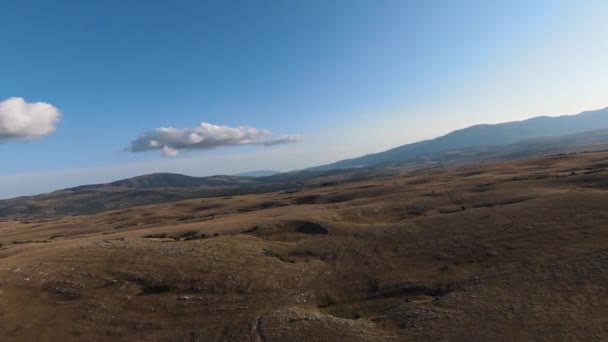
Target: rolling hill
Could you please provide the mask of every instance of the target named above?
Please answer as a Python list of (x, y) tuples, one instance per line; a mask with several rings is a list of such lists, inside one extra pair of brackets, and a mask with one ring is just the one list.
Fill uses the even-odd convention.
[(502, 162), (440, 167), (399, 174), (385, 178), (313, 187), (298, 191), (198, 199), (46, 220), (0, 220), (0, 340), (5, 341), (402, 341), (598, 341), (607, 340), (608, 302), (608, 152), (589, 152)]
[(145, 175), (104, 184), (85, 185), (34, 196), (25, 196), (0, 201), (0, 218), (13, 217), (54, 217), (58, 216), (87, 214), (143, 205), (172, 202), (186, 199), (220, 197), (279, 191), (296, 191), (304, 187), (313, 187), (331, 183), (373, 178), (385, 175), (385, 171), (372, 168), (363, 169), (316, 171), (303, 171), (277, 174), (272, 176), (262, 177), (215, 176), (207, 177), (194, 177), (178, 174), (165, 173)]
[(87, 185), (66, 189), (74, 191), (83, 190), (89, 190), (105, 188), (119, 188), (140, 189), (163, 188), (181, 188), (204, 187), (212, 187), (231, 186), (235, 184), (246, 184), (253, 181), (244, 177), (230, 176), (194, 177), (180, 174), (168, 173), (154, 173), (121, 180), (104, 184), (99, 184)]

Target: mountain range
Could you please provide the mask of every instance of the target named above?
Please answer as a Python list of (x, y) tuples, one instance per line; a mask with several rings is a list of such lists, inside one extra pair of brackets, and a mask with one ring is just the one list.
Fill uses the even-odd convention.
[(303, 188), (325, 186), (356, 180), (377, 178), (402, 172), (447, 165), (502, 160), (512, 160), (552, 154), (608, 149), (608, 108), (585, 112), (578, 115), (554, 117), (538, 117), (522, 121), (490, 125), (478, 125), (456, 131), (440, 137), (402, 146), (383, 152), (298, 171), (279, 173), (272, 171), (259, 171), (232, 176), (193, 177), (179, 174), (163, 173), (150, 174), (103, 184), (85, 185), (35, 196), (21, 197), (0, 201), (0, 217), (51, 217), (65, 215), (85, 214), (136, 206), (195, 198), (227, 196), (278, 191), (298, 191)]
[(608, 107), (600, 110), (583, 112), (577, 115), (567, 115), (556, 117), (542, 116), (520, 121), (497, 124), (482, 124), (454, 131), (446, 135), (431, 140), (427, 140), (401, 146), (383, 152), (371, 154), (356, 158), (344, 160), (330, 164), (311, 168), (315, 170), (324, 170), (357, 167), (376, 165), (391, 162), (405, 162), (432, 153), (462, 148), (473, 147), (511, 144), (520, 141), (531, 139), (579, 133), (608, 127)]

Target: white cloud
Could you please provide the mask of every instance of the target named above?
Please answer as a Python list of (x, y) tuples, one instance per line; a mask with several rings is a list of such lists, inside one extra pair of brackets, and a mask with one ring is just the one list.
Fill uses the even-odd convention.
[(28, 103), (22, 98), (18, 97), (14, 97), (0, 102), (0, 140), (13, 139), (26, 139), (31, 140), (41, 138), (50, 134), (54, 131), (61, 116), (60, 110), (50, 104), (42, 102)]
[(246, 126), (231, 127), (215, 125), (208, 123), (202, 123), (198, 126), (193, 128), (180, 129), (171, 127), (164, 127), (144, 133), (134, 140), (126, 150), (132, 152), (141, 152), (155, 150), (160, 150), (163, 156), (170, 157), (174, 157), (178, 155), (180, 151), (199, 150), (226, 146), (245, 145), (259, 145), (270, 146), (295, 142), (300, 140), (300, 136), (289, 136), (277, 138), (271, 138), (272, 133), (269, 131)]

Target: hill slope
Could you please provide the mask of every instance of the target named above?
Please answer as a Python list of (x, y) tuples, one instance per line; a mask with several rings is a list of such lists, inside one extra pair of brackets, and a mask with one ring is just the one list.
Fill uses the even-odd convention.
[(356, 180), (382, 176), (383, 170), (368, 169), (357, 170), (304, 171), (278, 174), (265, 177), (246, 177), (226, 176), (194, 177), (177, 174), (150, 174), (103, 184), (85, 185), (34, 196), (27, 196), (4, 200), (0, 200), (0, 217), (42, 217), (86, 214), (136, 206), (177, 201), (194, 198), (205, 198), (298, 189), (302, 187), (315, 186), (332, 181)]
[(507, 162), (438, 168), (378, 179), (305, 189), (297, 193), (274, 193), (200, 199), (43, 221), (0, 221), (0, 340), (5, 341), (401, 341), (608, 341), (608, 214), (608, 152), (592, 152)]
[(230, 186), (236, 184), (241, 184), (252, 183), (251, 179), (245, 177), (229, 176), (194, 177), (180, 174), (166, 173), (156, 173), (154, 174), (144, 175), (104, 184), (99, 184), (87, 185), (66, 189), (74, 191), (81, 190), (87, 190), (107, 188), (149, 189), (156, 188), (182, 188)]
[(410, 159), (409, 163), (435, 162), (442, 163), (454, 163), (458, 164), (467, 163), (473, 163), (496, 160), (512, 160), (523, 159), (536, 156), (583, 151), (596, 151), (608, 149), (608, 129), (588, 131), (580, 133), (552, 137), (529, 139), (506, 145), (497, 145), (472, 147), (457, 149), (449, 149), (434, 153), (424, 154)]
[(427, 154), (456, 149), (471, 147), (511, 144), (523, 140), (571, 134), (604, 128), (608, 128), (608, 107), (600, 110), (584, 112), (577, 115), (568, 115), (556, 117), (537, 117), (522, 121), (494, 124), (485, 124), (468, 127), (431, 140), (427, 140), (405, 145), (379, 153), (371, 154), (357, 158), (349, 159), (326, 165), (312, 168), (316, 170), (323, 170), (358, 167), (381, 164), (391, 162), (405, 162), (417, 157)]

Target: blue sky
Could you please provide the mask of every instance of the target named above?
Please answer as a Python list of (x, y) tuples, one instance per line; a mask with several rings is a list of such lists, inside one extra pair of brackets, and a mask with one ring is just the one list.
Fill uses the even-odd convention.
[[(30, 194), (86, 183), (103, 182), (139, 174), (165, 171), (204, 175), (262, 169), (290, 170), (352, 157), (435, 136), (476, 123), (509, 121), (540, 115), (568, 114), (608, 106), (608, 20), (608, 4), (605, 0), (469, 1), (344, 0), (270, 1), (117, 1), (40, 1), (0, 1), (0, 101), (15, 97), (52, 104), (62, 112), (54, 133), (35, 140), (0, 139), (0, 197)], [(269, 146), (261, 144), (187, 151), (174, 158), (163, 157), (156, 151), (133, 153), (124, 150), (142, 134), (161, 127), (192, 128), (203, 122), (234, 127), (245, 125), (272, 132), (271, 137), (299, 136), (299, 142)]]

